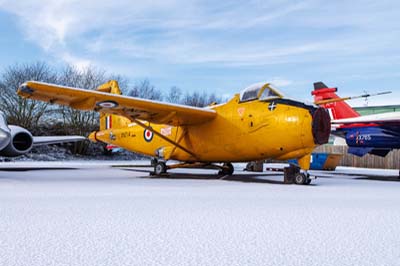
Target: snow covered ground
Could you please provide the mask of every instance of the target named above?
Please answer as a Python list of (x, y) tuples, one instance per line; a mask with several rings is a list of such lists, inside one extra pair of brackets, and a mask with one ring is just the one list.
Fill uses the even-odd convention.
[[(148, 178), (148, 174), (135, 171), (130, 167), (112, 168), (110, 162), (32, 163), (2, 163), (0, 174), (0, 265), (400, 265), (400, 182), (359, 179), (371, 170), (364, 170), (351, 176), (344, 175), (345, 170), (352, 174), (355, 169), (339, 169), (339, 173), (318, 179), (310, 186), (285, 185), (270, 181), (283, 180), (279, 173), (268, 173), (258, 179), (254, 174), (237, 171), (234, 180), (222, 180), (212, 175), (213, 171), (181, 170), (171, 178)], [(398, 171), (381, 171), (385, 175), (397, 175)], [(26, 167), (43, 169), (24, 171)], [(194, 173), (185, 178), (184, 171)], [(8, 171), (18, 166), (21, 171)]]

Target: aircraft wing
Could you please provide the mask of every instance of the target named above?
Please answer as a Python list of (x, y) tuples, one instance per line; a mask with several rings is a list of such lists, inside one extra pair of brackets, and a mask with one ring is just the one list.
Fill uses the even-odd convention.
[(26, 98), (69, 106), (75, 109), (84, 110), (92, 110), (105, 113), (120, 115), (128, 118), (132, 120), (137, 119), (159, 124), (180, 125), (189, 125), (200, 124), (211, 120), (216, 117), (216, 111), (209, 109), (167, 103), (109, 93), (68, 87), (45, 83), (30, 81), (21, 85), (18, 89), (17, 94)]
[(371, 123), (376, 124), (400, 124), (400, 112), (395, 112), (391, 113), (385, 113), (373, 115), (360, 116), (358, 117), (342, 119), (332, 120), (333, 125), (334, 124), (367, 124)]
[(34, 136), (33, 139), (33, 145), (36, 146), (41, 145), (56, 144), (68, 142), (76, 142), (85, 140), (87, 138), (80, 136)]

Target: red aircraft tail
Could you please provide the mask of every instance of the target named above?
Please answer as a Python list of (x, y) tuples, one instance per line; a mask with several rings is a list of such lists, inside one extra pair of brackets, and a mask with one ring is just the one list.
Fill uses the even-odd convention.
[[(349, 118), (356, 117), (360, 116), (360, 114), (350, 107), (346, 102), (342, 100), (343, 101), (338, 101), (334, 102), (319, 104), (329, 110), (332, 119), (336, 120), (339, 119)], [(314, 100), (317, 104), (320, 101), (335, 99), (341, 99), (336, 93), (338, 88), (329, 88), (322, 82), (315, 82), (314, 85), (314, 91), (312, 91), (312, 95), (314, 96)]]

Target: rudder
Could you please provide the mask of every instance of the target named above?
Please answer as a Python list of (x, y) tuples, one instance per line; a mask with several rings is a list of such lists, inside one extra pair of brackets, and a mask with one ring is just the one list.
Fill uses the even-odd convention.
[[(132, 121), (127, 118), (122, 116), (116, 115), (100, 112), (100, 130), (107, 130), (113, 128), (120, 128), (128, 126), (128, 125)], [(116, 80), (111, 80), (106, 83), (103, 84), (96, 89), (98, 91), (108, 93), (121, 95), (122, 93)]]

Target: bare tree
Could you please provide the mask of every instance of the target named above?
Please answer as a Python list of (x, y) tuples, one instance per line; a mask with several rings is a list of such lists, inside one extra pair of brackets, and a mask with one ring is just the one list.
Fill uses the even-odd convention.
[[(108, 81), (105, 71), (90, 66), (84, 69), (79, 69), (71, 65), (67, 65), (60, 72), (58, 80), (58, 84), (66, 86), (75, 87), (92, 90), (96, 89), (100, 85)], [(94, 111), (82, 111), (73, 109), (62, 105), (55, 110), (60, 113), (63, 121), (64, 129), (64, 134), (74, 134), (86, 136), (91, 132), (98, 129), (99, 125), (99, 114)], [(90, 144), (87, 140), (84, 142), (77, 143), (73, 146), (72, 153), (86, 154)]]
[[(68, 65), (61, 71), (58, 83), (65, 86), (75, 87), (92, 90), (108, 80), (103, 70), (99, 70), (93, 67), (89, 67), (85, 69), (79, 69), (73, 66)], [(99, 113), (92, 111), (85, 111), (75, 110), (69, 107), (62, 106), (59, 110), (65, 125), (65, 131), (69, 134), (87, 135), (92, 131), (98, 128), (99, 122)]]
[(151, 84), (148, 79), (146, 79), (134, 85), (133, 88), (128, 91), (128, 96), (136, 97), (154, 100), (162, 100), (162, 93)]
[(16, 89), (23, 83), (30, 80), (53, 83), (57, 81), (57, 77), (56, 72), (43, 62), (35, 62), (37, 63), (9, 66), (1, 76), (1, 80), (0, 93), (1, 93), (0, 104), (1, 109), (6, 116), (9, 123), (22, 126), (36, 133), (39, 122), (46, 110), (48, 104), (19, 97), (16, 93)]
[(173, 103), (181, 103), (182, 99), (182, 93), (180, 89), (178, 87), (174, 86), (172, 87), (171, 87), (167, 95), (165, 100), (168, 102)]
[(200, 107), (204, 107), (213, 104), (221, 102), (221, 98), (216, 97), (214, 93), (213, 93), (209, 95), (208, 94), (204, 92), (201, 95), (199, 92), (195, 91), (196, 92), (189, 93), (187, 92), (183, 98), (182, 101), (183, 104), (193, 106)]
[(221, 97), (217, 97), (213, 92), (212, 94), (208, 95), (207, 104), (208, 105), (215, 103), (215, 104), (220, 103), (223, 101)]
[(200, 93), (196, 92), (191, 93), (187, 92), (184, 97), (182, 102), (183, 104), (192, 106), (201, 107), (205, 106), (205, 98), (206, 96), (204, 92), (203, 95), (200, 95)]

